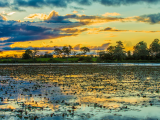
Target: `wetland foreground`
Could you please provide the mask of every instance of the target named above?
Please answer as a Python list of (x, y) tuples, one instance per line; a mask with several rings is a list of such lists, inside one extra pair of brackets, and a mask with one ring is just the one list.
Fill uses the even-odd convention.
[(60, 120), (62, 119), (67, 120), (79, 120), (83, 119), (96, 120), (117, 119), (123, 120), (134, 119), (132, 120), (141, 119), (160, 119), (160, 113), (159, 115), (160, 107), (160, 66), (111, 66), (89, 65), (74, 66), (70, 65), (66, 66), (65, 65), (61, 66), (62, 65), (56, 66), (0, 66), (0, 119), (12, 120), (27, 119), (48, 120), (53, 119)]

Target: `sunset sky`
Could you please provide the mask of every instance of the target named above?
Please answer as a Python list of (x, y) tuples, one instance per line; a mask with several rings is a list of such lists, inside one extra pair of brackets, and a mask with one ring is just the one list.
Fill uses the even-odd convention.
[(160, 35), (160, 0), (0, 0), (0, 50), (3, 51), (3, 56), (8, 54), (11, 55), (21, 53), (28, 48), (33, 49), (31, 48), (37, 47), (41, 50), (53, 50), (54, 46), (61, 47), (65, 45), (71, 45), (75, 50), (79, 50), (79, 48), (84, 46), (88, 47), (92, 50), (104, 50), (110, 45), (116, 45), (116, 41), (123, 41), (126, 50), (132, 50), (134, 45), (141, 41), (146, 41), (148, 46), (155, 38), (159, 39)]

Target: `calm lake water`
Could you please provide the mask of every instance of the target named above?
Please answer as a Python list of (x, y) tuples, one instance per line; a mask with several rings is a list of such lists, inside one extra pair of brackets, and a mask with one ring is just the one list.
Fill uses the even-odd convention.
[(12, 120), (25, 119), (33, 119), (48, 120), (52, 119), (63, 120), (69, 119), (67, 120), (79, 120), (84, 119), (95, 120), (118, 119), (118, 120), (139, 119), (160, 119), (160, 113), (159, 115), (160, 107), (160, 66), (137, 66), (131, 65), (123, 66), (119, 66), (83, 65), (79, 66), (73, 65), (75, 66), (0, 66), (0, 119)]

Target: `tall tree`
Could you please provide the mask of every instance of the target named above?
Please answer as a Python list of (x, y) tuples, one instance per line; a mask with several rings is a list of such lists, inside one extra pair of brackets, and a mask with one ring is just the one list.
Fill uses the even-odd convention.
[(22, 56), (23, 59), (28, 59), (32, 58), (32, 54), (33, 55), (31, 50), (29, 49), (28, 48)]
[(133, 53), (133, 57), (136, 59), (140, 59), (144, 60), (148, 58), (146, 57), (149, 57), (149, 49), (147, 47), (147, 43), (143, 41), (142, 41), (138, 43), (132, 48), (134, 49)]
[(55, 46), (54, 53), (55, 54), (59, 56), (62, 54), (62, 50), (60, 48), (56, 48)]
[(127, 60), (131, 60), (132, 58), (131, 51), (127, 51)]
[(70, 55), (73, 48), (71, 48), (73, 47), (69, 45), (67, 48), (67, 46), (63, 46), (62, 51), (64, 54), (65, 56), (66, 54), (69, 58), (69, 54)]
[(149, 49), (152, 56), (156, 56), (156, 54), (160, 52), (160, 45), (159, 41), (160, 43), (159, 39), (154, 39), (154, 41), (150, 44), (150, 48)]
[(34, 48), (33, 51), (33, 59), (35, 56), (39, 51), (38, 52), (39, 49), (38, 48)]
[(109, 46), (107, 49), (108, 52), (112, 54), (114, 53), (115, 47), (116, 46)]
[(90, 52), (90, 49), (87, 47), (82, 47), (81, 46), (80, 51), (82, 51), (85, 56), (87, 52)]
[(126, 55), (124, 54), (127, 53), (123, 50), (125, 49), (122, 42), (120, 41), (115, 42), (118, 44), (116, 45), (114, 50), (112, 51), (114, 51), (113, 54), (114, 58), (118, 60), (123, 60), (124, 59)]

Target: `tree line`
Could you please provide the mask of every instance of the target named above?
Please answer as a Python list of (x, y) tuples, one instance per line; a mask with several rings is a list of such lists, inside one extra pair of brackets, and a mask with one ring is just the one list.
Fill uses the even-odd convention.
[[(160, 43), (159, 39), (154, 39), (150, 45), (149, 44), (149, 48), (147, 47), (147, 43), (143, 41), (141, 41), (134, 46), (133, 47), (133, 51), (125, 51), (125, 48), (122, 41), (117, 41), (115, 46), (112, 46), (112, 45), (107, 48), (106, 51), (102, 51), (98, 52), (98, 56), (96, 56), (99, 60), (103, 61), (112, 60), (122, 61), (123, 60), (155, 60), (160, 59)], [(74, 51), (71, 45), (67, 46), (63, 46), (62, 49), (58, 48), (59, 47), (54, 47), (54, 53), (52, 54), (47, 52), (43, 55), (40, 56), (43, 57), (52, 58), (53, 56), (53, 54), (59, 57), (70, 57), (71, 53), (73, 58), (73, 56), (76, 57), (77, 55), (81, 56), (85, 56), (87, 52), (90, 52), (90, 49), (87, 47), (81, 47), (80, 49), (81, 53), (76, 53), (78, 52)], [(27, 49), (23, 55), (22, 56), (23, 59), (28, 59), (33, 58), (33, 60), (38, 52), (39, 52), (37, 48), (36, 48), (33, 50)]]
[(159, 39), (154, 39), (154, 40), (150, 45), (148, 49), (147, 44), (147, 43), (143, 41), (141, 41), (134, 46), (133, 45), (133, 49), (132, 53), (131, 51), (125, 51), (125, 49), (122, 41), (118, 41), (116, 42), (116, 46), (109, 46), (107, 49), (107, 51), (101, 51), (99, 54), (100, 59), (103, 60), (119, 60), (117, 61), (126, 60), (155, 60), (160, 59), (160, 43)]
[[(90, 52), (90, 49), (87, 47), (81, 47), (80, 49), (81, 53), (77, 53), (76, 51), (73, 51), (73, 49), (71, 45), (67, 46), (63, 46), (62, 49), (58, 48), (59, 47), (54, 47), (54, 53), (52, 54), (47, 52), (46, 51), (44, 55), (41, 55), (41, 57), (46, 58), (53, 58), (53, 54), (59, 57), (63, 56), (61, 57), (67, 57), (65, 56), (69, 57), (71, 53), (72, 55), (73, 53), (74, 58), (76, 55), (86, 55), (87, 52)], [(33, 59), (35, 58), (37, 53), (39, 52), (38, 48), (34, 48), (34, 50), (27, 49), (25, 52), (24, 54), (23, 52), (22, 58), (25, 59), (29, 59), (33, 58)]]

